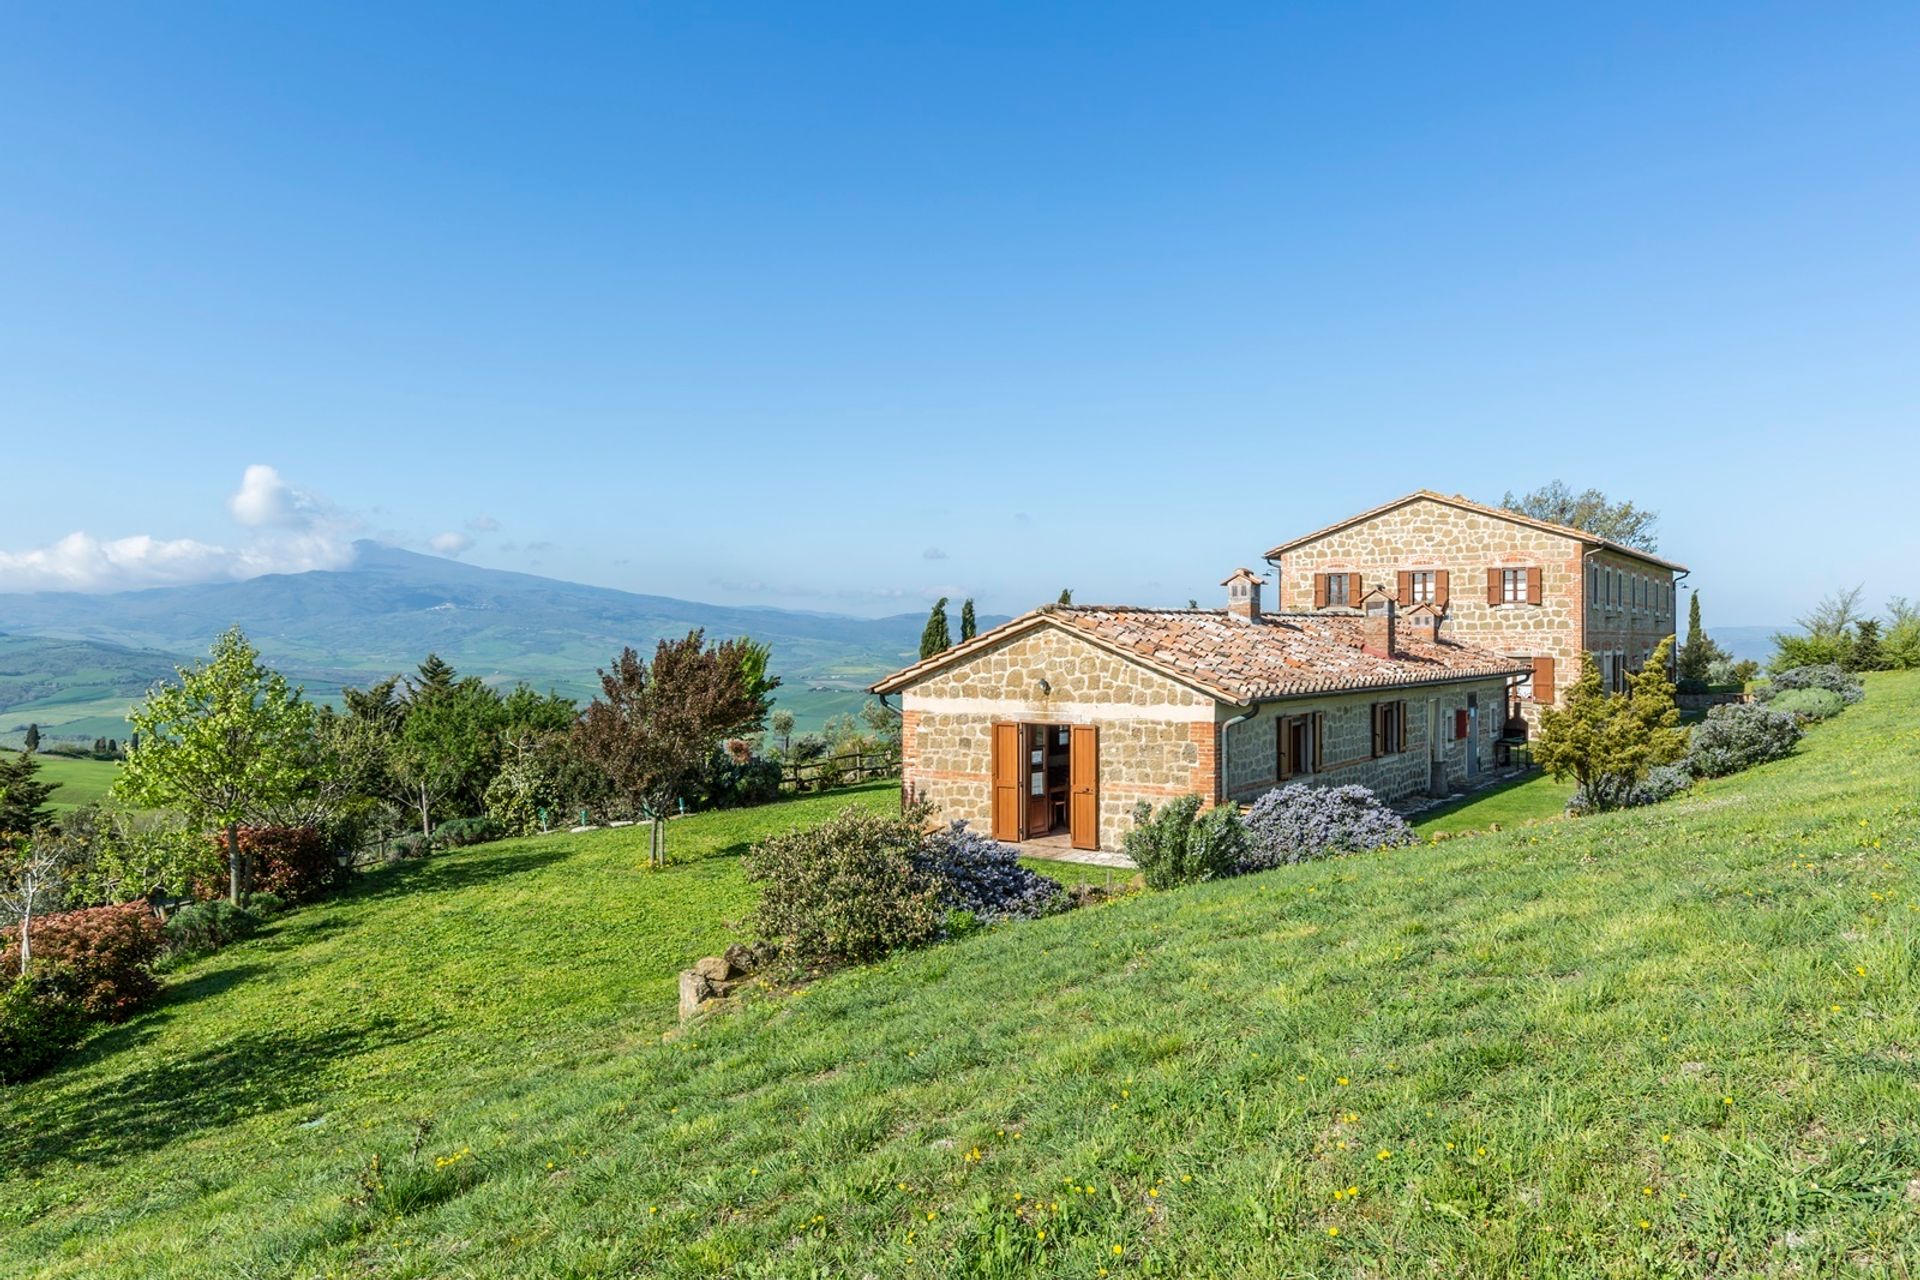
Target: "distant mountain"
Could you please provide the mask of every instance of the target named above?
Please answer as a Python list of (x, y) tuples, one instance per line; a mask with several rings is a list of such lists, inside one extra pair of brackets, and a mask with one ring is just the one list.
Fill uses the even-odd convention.
[[(33, 718), (24, 708), (97, 715), (127, 702), (182, 660), (202, 656), (216, 634), (237, 622), (266, 657), (319, 696), (413, 667), (431, 650), (462, 671), (504, 684), (520, 680), (582, 698), (597, 690), (596, 674), (625, 644), (647, 653), (658, 640), (699, 628), (714, 638), (749, 635), (772, 646), (775, 671), (785, 679), (778, 700), (808, 726), (860, 704), (865, 683), (916, 658), (923, 613), (867, 619), (818, 612), (707, 604), (570, 583), (529, 574), (489, 569), (363, 541), (350, 568), (98, 595), (48, 592), (0, 595), (0, 626), (20, 671), (11, 678), (0, 672), (0, 735)], [(46, 641), (76, 642), (65, 648), (45, 646)]]
[(1773, 636), (1780, 633), (1800, 634), (1802, 629), (1791, 623), (1774, 626), (1739, 626), (1707, 628), (1709, 636), (1723, 647), (1736, 659), (1751, 659), (1765, 664), (1774, 654)]

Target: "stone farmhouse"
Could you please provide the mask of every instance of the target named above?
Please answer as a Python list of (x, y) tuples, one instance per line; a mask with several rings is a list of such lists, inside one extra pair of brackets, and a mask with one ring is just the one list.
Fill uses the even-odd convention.
[(1356, 585), (1350, 607), (1267, 614), (1260, 609), (1261, 577), (1243, 568), (1226, 580), (1228, 607), (1217, 610), (1055, 605), (1036, 610), (883, 679), (871, 691), (902, 698), (904, 787), (908, 794), (1009, 842), (1047, 840), (1086, 849), (1119, 847), (1135, 806), (1197, 792), (1208, 803), (1250, 801), (1274, 786), (1294, 779), (1364, 784), (1390, 800), (1467, 785), (1494, 766), (1510, 684), (1533, 676), (1533, 662), (1452, 638), (1445, 608), (1424, 600), (1404, 610), (1393, 593)]
[(1537, 729), (1539, 708), (1552, 705), (1577, 674), (1580, 653), (1593, 652), (1606, 685), (1617, 690), (1675, 628), (1675, 587), (1688, 571), (1681, 565), (1582, 531), (1423, 489), (1268, 550), (1264, 559), (1275, 568), (1279, 607), (1335, 615), (1355, 612), (1364, 594), (1377, 589), (1391, 594), (1403, 610), (1423, 606), (1438, 611), (1448, 637), (1524, 661), (1529, 671), (1510, 693), (1507, 716)]

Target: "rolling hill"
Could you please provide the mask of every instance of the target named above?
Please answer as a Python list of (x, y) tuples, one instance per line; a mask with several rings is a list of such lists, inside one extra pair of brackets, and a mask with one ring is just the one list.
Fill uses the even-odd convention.
[(772, 646), (776, 670), (786, 681), (778, 700), (808, 727), (861, 704), (865, 683), (915, 657), (923, 614), (869, 619), (815, 612), (708, 604), (591, 586), (476, 566), (363, 541), (351, 568), (107, 594), (43, 593), (0, 595), (0, 733), (15, 737), (29, 720), (69, 737), (124, 733), (119, 717), (138, 694), (179, 662), (200, 656), (217, 633), (238, 622), (267, 658), (318, 696), (415, 666), (431, 650), (464, 671), (504, 684), (520, 680), (582, 698), (598, 689), (594, 673), (628, 643), (645, 652), (659, 639), (700, 627), (713, 637), (750, 635)]
[(736, 856), (754, 840), (854, 802), (891, 809), (898, 792), (885, 786), (676, 822), (669, 868), (648, 873), (638, 828), (500, 842), (370, 871), (348, 895), (279, 918), (263, 935), (180, 969), (158, 1006), (97, 1034), (68, 1064), (14, 1090), (0, 1118), (0, 1274), (106, 1279), (166, 1276), (1098, 1277), (1505, 1276), (1909, 1276), (1920, 1249), (1919, 878), (1920, 674), (1869, 675), (1865, 703), (1812, 730), (1798, 754), (1650, 808), (1304, 864), (998, 928), (812, 983), (675, 1031), (675, 971), (742, 934), (755, 896)]

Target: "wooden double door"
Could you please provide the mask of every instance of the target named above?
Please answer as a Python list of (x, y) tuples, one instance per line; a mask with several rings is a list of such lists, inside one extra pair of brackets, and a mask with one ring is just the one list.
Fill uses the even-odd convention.
[(992, 838), (1010, 843), (1040, 838), (1066, 830), (1075, 849), (1098, 849), (1098, 731), (1094, 725), (1056, 725), (1007, 722), (993, 725), (991, 751), (992, 801)]

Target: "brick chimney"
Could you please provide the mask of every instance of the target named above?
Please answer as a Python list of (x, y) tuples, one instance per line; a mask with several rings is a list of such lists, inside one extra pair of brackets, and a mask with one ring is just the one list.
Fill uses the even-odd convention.
[(1383, 593), (1375, 593), (1365, 601), (1362, 625), (1362, 649), (1379, 657), (1392, 658), (1395, 652), (1396, 606), (1394, 600)]
[(1259, 622), (1261, 615), (1260, 595), (1262, 583), (1261, 576), (1242, 566), (1220, 584), (1228, 588), (1228, 600), (1227, 611), (1230, 617), (1249, 623)]
[(1432, 642), (1439, 639), (1442, 616), (1441, 611), (1427, 601), (1412, 606), (1397, 618), (1396, 626), (1405, 627), (1414, 640)]

